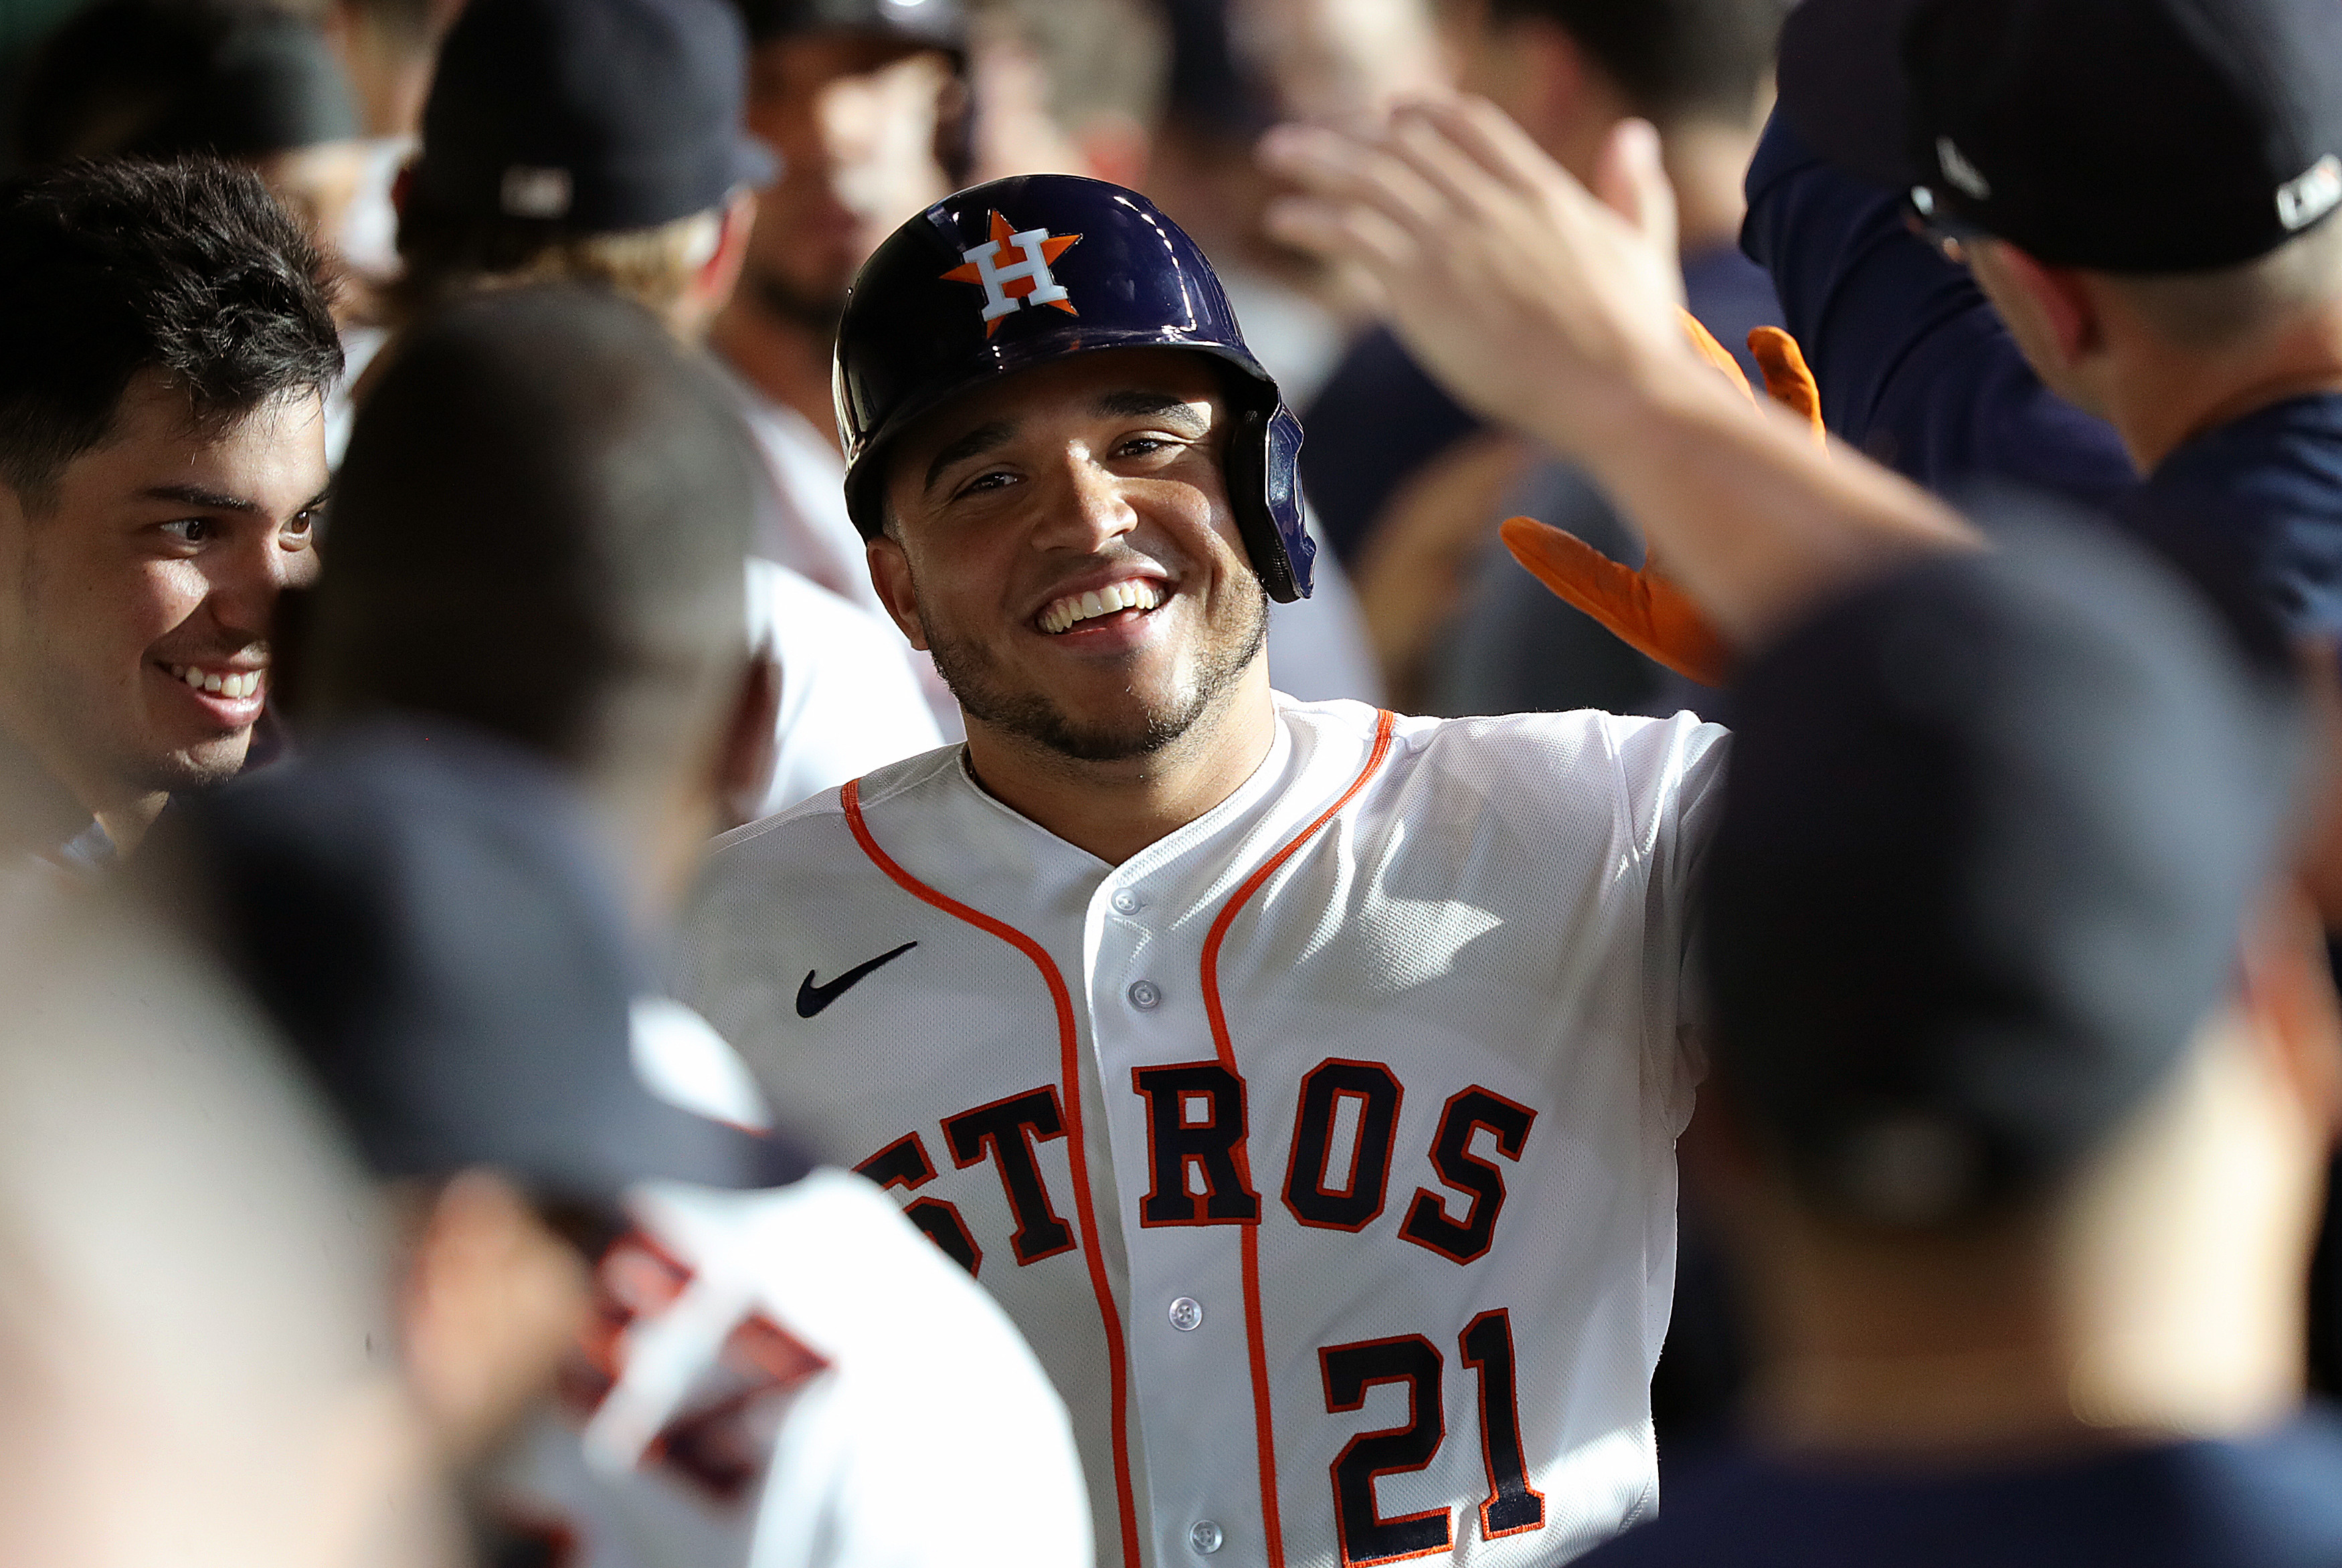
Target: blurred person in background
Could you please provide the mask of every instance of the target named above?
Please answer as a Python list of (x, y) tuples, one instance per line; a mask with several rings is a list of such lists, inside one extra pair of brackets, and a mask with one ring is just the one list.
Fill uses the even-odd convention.
[[(681, 343), (696, 345), (735, 292), (772, 163), (741, 128), (741, 99), (748, 67), (738, 18), (725, 0), (474, 0), (447, 39), (425, 115), (423, 145), (404, 192), (399, 242), (407, 270), (392, 295), (403, 321), (475, 293), (535, 281), (569, 280), (606, 287), (658, 314)], [(756, 553), (747, 567), (751, 639), (771, 658), (779, 692), (767, 777), (746, 786), (733, 814), (750, 821), (940, 741), (908, 647), (899, 632), (770, 556), (790, 534), (791, 503), (769, 469), (760, 497)]]
[[(736, 288), (714, 323), (710, 345), (736, 381), (742, 404), (767, 455), (783, 504), (761, 547), (775, 560), (877, 615), (884, 612), (870, 580), (862, 543), (845, 510), (832, 391), (832, 352), (846, 292), (857, 269), (894, 225), (966, 181), (971, 164), (966, 21), (956, 0), (739, 0), (750, 37), (746, 128), (773, 150), (779, 172), (762, 193)], [(956, 735), (956, 712), (923, 658), (918, 664), (939, 724)]]
[[(1428, 712), (1473, 714), (1593, 706), (1617, 713), (1669, 713), (1693, 700), (1693, 689), (1539, 588), (1495, 543), (1495, 524), (1523, 512), (1566, 529), (1618, 560), (1638, 561), (1642, 542), (1584, 474), (1497, 424), (1427, 454), (1392, 426), (1394, 418), (1416, 419), (1435, 438), (1470, 421), (1430, 384), (1386, 330), (1353, 349), (1356, 380), (1340, 378), (1311, 412), (1324, 464), (1347, 468), (1336, 498), (1351, 514), (1328, 529), (1356, 568), (1361, 599), (1387, 671)], [(1548, 155), (1585, 180), (1606, 135), (1629, 115), (1657, 125), (1666, 171), (1676, 190), (1686, 308), (1756, 376), (1762, 373), (1746, 346), (1750, 328), (1778, 322), (1768, 278), (1737, 250), (1742, 182), (1769, 99), (1771, 60), (1786, 0), (1444, 0), (1441, 17), (1465, 88), (1496, 101)], [(1429, 417), (1410, 412), (1433, 402), (1445, 406)]]
[(465, 1559), (425, 1429), (400, 1385), (385, 1278), (390, 1229), (325, 1113), (283, 1057), (261, 1014), (190, 944), (124, 902), (57, 899), (19, 884), (0, 895), (0, 1562), (35, 1568), (459, 1568)]
[[(1240, 57), (1236, 15), (1223, 0), (1170, 0), (1166, 91), (1147, 105), (1156, 115), (1144, 188), (1199, 238), (1260, 361), (1296, 401), (1322, 376), (1336, 348), (1339, 330), (1324, 306), (1307, 292), (1309, 265), (1267, 242), (1258, 225), (1270, 189), (1251, 151), (1258, 133), (1275, 119), (1276, 89), (1270, 77)], [(1381, 705), (1386, 691), (1347, 576), (1338, 562), (1321, 553), (1308, 597), (1270, 604), (1277, 689), (1306, 701), (1348, 699)], [(1101, 169), (1071, 170), (1109, 179)]]
[[(27, 170), (47, 169), (76, 159), (218, 157), (253, 166), (329, 256), (338, 256), (343, 223), (363, 178), (365, 157), (359, 122), (339, 65), (318, 27), (295, 13), (243, 0), (100, 0), (78, 11), (43, 43), (19, 91), (12, 127), (15, 157)], [(345, 295), (336, 305), (345, 314), (362, 303)]]
[(596, 1568), (987, 1563), (1087, 1568), (1089, 1523), (1063, 1406), (997, 1308), (866, 1180), (800, 1159), (738, 1060), (698, 1016), (662, 995), (654, 975), (666, 927), (725, 808), (769, 739), (770, 678), (746, 647), (740, 587), (761, 464), (715, 376), (640, 307), (596, 290), (520, 288), (461, 304), (406, 335), (365, 403), (341, 483), (333, 561), (305, 624), (297, 698), (315, 740), (298, 762), (193, 806), (157, 851), (192, 881), (189, 918), (255, 990), (345, 1119), (405, 1220), (401, 1331), (410, 1379), (480, 1523), (486, 1561)]
[(325, 0), (318, 23), (337, 57), (355, 97), (362, 130), (365, 163), (359, 185), (344, 217), (340, 237), (342, 253), (352, 272), (375, 290), (386, 286), (397, 273), (396, 214), (393, 195), (398, 174), (414, 153), (439, 45), (461, 10), (465, 0)]
[[(1446, 81), (1423, 0), (1373, 0), (1360, 7), (1317, 0), (1165, 0), (1172, 51), (1167, 95), (1147, 179), (1148, 189), (1217, 260), (1231, 296), (1269, 368), (1306, 407), (1341, 356), (1346, 332), (1360, 304), (1343, 290), (1341, 277), (1267, 238), (1259, 220), (1276, 188), (1253, 155), (1259, 135), (1282, 119), (1298, 117), (1346, 124), (1371, 118), (1402, 83), (1412, 85), (1426, 71)], [(1331, 25), (1336, 13), (1366, 12), (1385, 24), (1346, 32)]]
[(255, 174), (225, 164), (78, 164), (0, 191), (0, 722), (23, 772), (45, 778), (58, 807), (34, 852), (62, 865), (89, 869), (135, 847), (173, 794), (221, 781), (245, 766), (268, 702), (271, 625), (280, 591), (315, 576), (314, 534), (327, 485), (323, 402), (342, 365), (323, 260)]
[(351, 419), (349, 390), (382, 342), (373, 278), (345, 265), (348, 222), (368, 189), (373, 154), (364, 140), (342, 70), (322, 31), (301, 14), (241, 0), (98, 0), (61, 26), (35, 57), (23, 89), (15, 131), (18, 158), (29, 168), (48, 168), (78, 158), (222, 157), (254, 167), (336, 268), (335, 308), (347, 368), (326, 395), (326, 444), (329, 462), (338, 461)]
[(2342, 1105), (2342, 1031), (2311, 912), (2267, 894), (2297, 834), (2304, 726), (2283, 674), (2248, 672), (2210, 607), (2113, 533), (2017, 513), (1992, 524), (2009, 549), (1909, 572), (1857, 590), (1750, 660), (1736, 688), (1736, 751), (1702, 887), (1712, 1046), (1723, 1111), (1706, 1147), (1756, 1308), (1761, 1366), (1737, 1449), (1672, 1473), (1660, 1517), (1582, 1560), (1588, 1568), (1656, 1564), (2046, 1568), (2316, 1568), (2342, 1559), (2342, 1420), (2303, 1403), (2303, 1282)]
[(1152, 0), (973, 0), (971, 16), (969, 74), (975, 108), (968, 179), (973, 183), (1026, 173), (1074, 173), (1136, 187), (1145, 185), (1165, 102), (1170, 57), (1162, 7)]

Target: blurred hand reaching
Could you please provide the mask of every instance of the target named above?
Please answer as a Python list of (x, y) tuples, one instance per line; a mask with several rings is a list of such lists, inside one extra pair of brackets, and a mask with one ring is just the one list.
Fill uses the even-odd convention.
[(1413, 352), (1452, 393), (1489, 417), (1530, 429), (1577, 456), (1601, 445), (1627, 390), (1653, 393), (1696, 365), (1678, 325), (1682, 294), (1673, 192), (1661, 165), (1657, 133), (1644, 120), (1622, 121), (1604, 144), (1596, 177), (1598, 196), (1557, 165), (1491, 103), (1468, 99), (1402, 105), (1381, 135), (1365, 138), (1303, 125), (1278, 127), (1262, 144), (1263, 161), (1300, 189), (1271, 205), (1267, 222), (1276, 236), (1315, 255), (1359, 265), (1379, 290), (1385, 313)]

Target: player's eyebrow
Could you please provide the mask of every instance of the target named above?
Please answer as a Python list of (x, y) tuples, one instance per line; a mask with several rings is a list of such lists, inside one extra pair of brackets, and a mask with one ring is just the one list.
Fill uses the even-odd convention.
[(1196, 410), (1196, 400), (1158, 392), (1134, 390), (1122, 390), (1103, 394), (1093, 405), (1096, 413), (1106, 417), (1146, 418), (1172, 418), (1199, 432), (1207, 422)]
[(248, 514), (258, 514), (264, 510), (255, 501), (191, 484), (159, 484), (146, 487), (141, 494), (146, 498), (171, 502), (209, 511), (225, 511)]
[(1016, 421), (997, 420), (979, 425), (943, 447), (931, 462), (926, 476), (925, 491), (932, 492), (944, 472), (956, 464), (995, 449), (1013, 437), (1017, 428)]
[[(192, 484), (160, 484), (146, 487), (141, 494), (146, 498), (174, 503), (208, 511), (224, 511), (247, 515), (261, 515), (265, 509), (256, 501)], [(298, 508), (296, 512), (311, 512), (325, 506), (331, 498), (332, 489), (330, 484)]]

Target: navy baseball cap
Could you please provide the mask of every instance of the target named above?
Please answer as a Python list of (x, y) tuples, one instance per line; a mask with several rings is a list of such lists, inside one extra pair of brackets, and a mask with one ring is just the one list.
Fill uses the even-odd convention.
[(2217, 615), (2138, 548), (2098, 525), (2006, 503), (1993, 509), (1997, 551), (1937, 560), (1871, 584), (1825, 608), (1744, 667), (1726, 793), (1700, 888), (1716, 1076), (1736, 1118), (1810, 1203), (1845, 1218), (1898, 1228), (1950, 1224), (2046, 1189), (2101, 1144), (2162, 1083), (2233, 984), (2242, 924), (2280, 861), (2294, 824), (2302, 725), (2289, 686), (2245, 664)]
[(719, 206), (736, 187), (767, 185), (776, 171), (771, 152), (743, 129), (747, 45), (738, 14), (726, 0), (470, 0), (444, 44), (423, 116), (422, 145), (408, 200), (440, 214), (468, 218), (539, 220), (586, 234), (652, 227)]
[(635, 1063), (634, 1010), (656, 987), (586, 825), (585, 809), (554, 766), (480, 732), (436, 720), (375, 723), (335, 737), (311, 755), (175, 804), (141, 860), (158, 894), (249, 988), (338, 1111), (372, 1168), (385, 1178), (445, 1176), (477, 1165), (496, 1168), (545, 1203), (611, 1214), (635, 1183), (662, 1178), (732, 1190), (786, 1185), (810, 1167), (785, 1140), (686, 1109), (650, 1090)]
[(1779, 65), (1781, 112), (1807, 144), (1851, 172), (1909, 192), (1924, 216), (2006, 239), (2047, 263), (2120, 273), (2158, 274), (2232, 267), (2267, 254), (2342, 208), (2342, 8), (2330, 0), (1806, 0), (1784, 27)]

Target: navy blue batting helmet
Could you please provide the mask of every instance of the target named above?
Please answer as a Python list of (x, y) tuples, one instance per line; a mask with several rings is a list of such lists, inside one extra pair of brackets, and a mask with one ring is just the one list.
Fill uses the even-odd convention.
[(1000, 179), (957, 193), (900, 226), (860, 270), (846, 308), (837, 343), (835, 386), (850, 513), (866, 540), (881, 531), (886, 449), (909, 424), (949, 397), (986, 382), (1075, 355), (1116, 348), (1175, 347), (1206, 353), (1225, 364), (1235, 428), (1226, 450), (1229, 496), (1255, 570), (1270, 597), (1287, 602), (1308, 595), (1316, 546), (1305, 529), (1296, 464), (1303, 433), (1270, 375), (1247, 348), (1226, 294), (1199, 246), (1143, 195), (1106, 182), (1070, 175), (1036, 175)]

